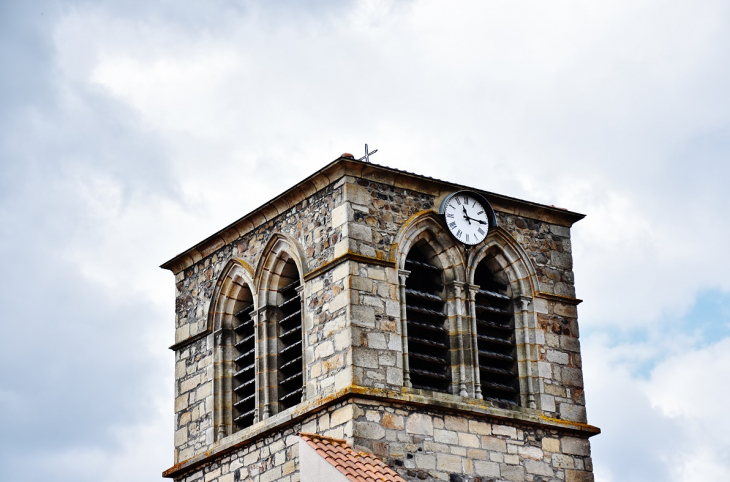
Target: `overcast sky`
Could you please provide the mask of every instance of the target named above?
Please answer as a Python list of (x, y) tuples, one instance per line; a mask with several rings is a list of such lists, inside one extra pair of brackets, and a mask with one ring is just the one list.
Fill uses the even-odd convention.
[(0, 481), (156, 481), (172, 463), (173, 405), (174, 277), (158, 266), (346, 152), (361, 153), (365, 141), (378, 150), (374, 162), (588, 214), (573, 230), (577, 295), (585, 300), (579, 309), (589, 422), (604, 430), (591, 441), (598, 482), (730, 480), (730, 425), (726, 407), (730, 389), (730, 217), (730, 4), (726, 1), (616, 0), (609, 2), (561, 1), (281, 1), (275, 2), (111, 0), (107, 1), (0, 0), (0, 254), (4, 268), (0, 280), (0, 367)]

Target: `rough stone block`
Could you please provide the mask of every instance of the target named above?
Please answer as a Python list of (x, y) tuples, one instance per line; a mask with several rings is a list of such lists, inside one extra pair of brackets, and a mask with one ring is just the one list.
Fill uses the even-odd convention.
[(566, 470), (566, 475), (565, 482), (594, 482), (594, 475), (590, 472), (584, 471), (570, 470)]
[(538, 460), (542, 460), (544, 455), (542, 449), (532, 446), (527, 445), (518, 447), (517, 453), (521, 456), (525, 458)]
[(548, 349), (546, 355), (547, 360), (551, 362), (563, 365), (567, 365), (569, 362), (569, 356), (567, 353), (559, 351), (552, 349)]
[(480, 461), (478, 460), (474, 462), (474, 470), (477, 475), (484, 477), (500, 477), (500, 464), (493, 462)]
[(515, 427), (508, 426), (495, 424), (492, 427), (492, 433), (495, 435), (503, 435), (515, 439), (517, 438), (517, 432)]
[(506, 442), (503, 440), (495, 437), (481, 436), (481, 445), (483, 449), (494, 452), (499, 452), (506, 453), (507, 449)]
[(433, 436), (434, 432), (432, 418), (427, 415), (419, 413), (413, 413), (408, 418), (406, 425), (406, 431), (411, 434), (416, 434)]
[(568, 455), (560, 454), (556, 453), (551, 456), (551, 463), (553, 467), (558, 468), (575, 468), (574, 460), (572, 456)]
[(459, 445), (463, 447), (478, 448), (480, 445), (478, 436), (472, 434), (464, 433), (459, 432), (458, 437), (458, 441)]
[(456, 432), (446, 430), (434, 429), (434, 439), (436, 442), (448, 444), (455, 444), (459, 443), (459, 438)]
[(372, 440), (379, 440), (385, 438), (385, 430), (379, 423), (371, 422), (362, 422), (356, 421), (354, 427), (354, 432), (355, 436), (361, 437)]
[(491, 429), (491, 425), (488, 423), (477, 421), (468, 421), (469, 432), (474, 434), (481, 435), (489, 435), (492, 433)]
[(459, 456), (447, 454), (437, 454), (437, 469), (451, 473), (460, 473), (462, 470), (462, 458)]
[(456, 417), (447, 415), (444, 419), (446, 429), (461, 432), (468, 432), (469, 428), (468, 424), (468, 420), (463, 417)]
[[(330, 423), (333, 427), (338, 425), (343, 424), (349, 420), (353, 419), (354, 417), (353, 405), (349, 404), (345, 406), (338, 409), (333, 412), (330, 419)], [(306, 431), (303, 428), (302, 431)]]
[(574, 437), (569, 437), (565, 436), (567, 437), (563, 437), (562, 442), (563, 453), (567, 454), (576, 455), (586, 456), (590, 455), (590, 445), (588, 440)]
[(526, 471), (530, 474), (552, 477), (554, 476), (554, 472), (548, 463), (541, 461), (529, 459), (524, 459), (525, 467)]
[(384, 412), (381, 423), (384, 428), (388, 429), (399, 430), (403, 430), (405, 426), (404, 420), (402, 416), (393, 414), (388, 412)]
[(561, 370), (561, 376), (562, 380), (566, 385), (570, 385), (576, 387), (583, 387), (583, 379), (581, 370), (577, 368), (563, 367)]
[(175, 432), (174, 437), (174, 443), (176, 447), (178, 447), (186, 443), (188, 439), (188, 429), (187, 427), (183, 427)]
[(586, 419), (586, 410), (584, 406), (576, 405), (568, 403), (560, 403), (560, 410), (561, 418), (568, 420), (580, 422), (584, 422)]
[(197, 387), (201, 383), (201, 379), (200, 375), (196, 375), (183, 381), (180, 386), (181, 393), (188, 392)]
[(500, 464), (500, 474), (501, 478), (511, 482), (525, 482), (525, 467), (520, 465)]
[(551, 438), (542, 438), (542, 447), (543, 451), (552, 452), (560, 452), (560, 443), (559, 439)]

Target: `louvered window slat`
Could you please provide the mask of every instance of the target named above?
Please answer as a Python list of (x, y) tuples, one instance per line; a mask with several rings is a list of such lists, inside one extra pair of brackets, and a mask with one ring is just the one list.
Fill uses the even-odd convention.
[(251, 317), (254, 307), (252, 303), (240, 310), (235, 315), (237, 323), (234, 327), (236, 341), (234, 346), (238, 354), (234, 359), (236, 367), (234, 374), (235, 394), (233, 406), (235, 411), (234, 416), (234, 422), (240, 429), (249, 426), (254, 422), (255, 406), (255, 330), (254, 323)]
[(446, 326), (445, 303), (443, 297), (442, 269), (426, 259), (418, 247), (414, 247), (409, 253), (404, 266), (411, 272), (406, 280), (405, 293), (405, 301), (408, 325), (408, 351), (409, 371), (412, 387), (443, 392), (449, 392), (451, 377), (449, 347), (449, 335)]
[(296, 395), (302, 393), (303, 372), (302, 361), (303, 346), (302, 333), (302, 319), (300, 295), (298, 291), (299, 281), (295, 280), (278, 290), (281, 296), (279, 305), (278, 336), (279, 350), (277, 358), (278, 362), (278, 397), (281, 410), (292, 407), (301, 401), (301, 397)]
[(476, 293), (476, 338), (478, 353), (481, 391), (484, 399), (514, 404), (518, 402), (519, 391), (518, 386), (516, 350), (514, 332), (514, 316), (511, 310), (511, 298), (505, 293), (507, 286), (496, 279), (484, 261), (477, 269), (474, 282), (481, 287)]

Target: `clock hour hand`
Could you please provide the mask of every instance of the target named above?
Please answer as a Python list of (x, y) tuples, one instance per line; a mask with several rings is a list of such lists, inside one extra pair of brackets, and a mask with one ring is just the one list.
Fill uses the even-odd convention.
[(463, 211), (464, 215), (464, 218), (469, 222), (467, 223), (471, 224), (471, 218), (469, 217), (465, 208), (465, 206), (462, 206)]

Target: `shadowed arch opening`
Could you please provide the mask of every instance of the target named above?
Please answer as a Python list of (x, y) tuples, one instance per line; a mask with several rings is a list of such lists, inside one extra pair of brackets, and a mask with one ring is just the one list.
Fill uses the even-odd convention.
[(209, 327), (213, 330), (214, 350), (214, 386), (213, 395), (215, 433), (218, 439), (254, 424), (256, 403), (255, 397), (256, 383), (255, 350), (256, 346), (255, 325), (251, 317), (255, 307), (255, 301), (251, 267), (242, 260), (234, 259), (225, 266), (216, 284), (209, 313)]
[(445, 302), (446, 298), (443, 269), (438, 258), (431, 247), (424, 239), (411, 247), (405, 260), (405, 268), (410, 271), (405, 286), (405, 297), (408, 331), (407, 336), (410, 379), (413, 387), (449, 393), (451, 382), (451, 368), (450, 345)]
[(467, 379), (464, 367), (463, 342), (461, 329), (463, 305), (462, 294), (465, 277), (463, 257), (435, 213), (427, 212), (416, 216), (403, 227), (396, 238), (398, 250), (394, 255), (399, 268), (401, 313), (401, 327), (403, 343), (404, 386), (409, 387), (465, 395)]
[(288, 259), (281, 266), (281, 270), (278, 277), (277, 292), (278, 297), (276, 318), (277, 322), (277, 373), (279, 410), (284, 410), (298, 404), (303, 398), (303, 375), (304, 371), (303, 360), (302, 307), (300, 296), (300, 278), (296, 265), (292, 259)]
[(526, 252), (508, 232), (499, 227), (494, 229), (481, 247), (470, 255), (468, 262), (471, 285), (480, 287), (473, 294), (472, 302), (473, 310), (472, 322), (475, 374), (477, 396), (493, 400), (499, 404), (516, 404), (536, 409), (536, 396), (539, 391), (537, 363), (538, 359), (536, 332), (537, 318), (532, 300), (535, 292), (539, 291), (539, 284), (535, 270)]
[(305, 387), (303, 312), (302, 292), (303, 288), (303, 259), (300, 248), (295, 241), (281, 234), (274, 234), (269, 242), (257, 270), (257, 278), (259, 282), (259, 303), (262, 307), (261, 321), (264, 327), (263, 341), (266, 351), (262, 354), (264, 389), (262, 393), (264, 400), (263, 417), (288, 409), (303, 401), (306, 396)]
[(475, 303), (477, 360), (481, 392), (484, 399), (513, 404), (519, 403), (519, 393), (515, 336), (515, 328), (511, 292), (506, 274), (495, 260), (493, 255), (488, 254), (478, 264), (474, 274), (474, 284), (479, 287), (475, 293)]

